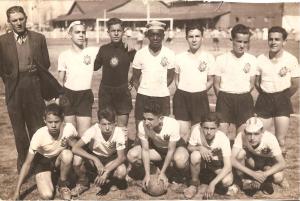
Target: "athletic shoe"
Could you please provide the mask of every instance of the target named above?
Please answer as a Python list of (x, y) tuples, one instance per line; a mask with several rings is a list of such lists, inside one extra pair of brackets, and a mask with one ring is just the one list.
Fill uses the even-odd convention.
[(87, 190), (89, 189), (89, 187), (81, 184), (76, 184), (75, 189), (74, 187), (71, 191), (71, 195), (74, 197), (77, 197)]
[(261, 189), (264, 194), (273, 194), (274, 193), (274, 189), (272, 183), (273, 182), (267, 181), (265, 182), (261, 185)]
[(63, 200), (71, 200), (71, 192), (69, 188), (67, 187), (60, 187), (59, 186), (58, 191), (60, 195)]

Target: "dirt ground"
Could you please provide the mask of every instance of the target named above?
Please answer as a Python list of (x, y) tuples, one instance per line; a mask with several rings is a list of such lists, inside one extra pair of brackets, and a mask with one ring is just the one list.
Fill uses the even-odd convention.
[[(290, 184), (290, 188), (286, 190), (282, 190), (278, 186), (274, 186), (275, 192), (271, 195), (266, 195), (260, 192), (251, 197), (247, 196), (243, 192), (238, 192), (234, 197), (230, 197), (222, 195), (215, 195), (213, 199), (263, 199), (267, 200), (274, 199), (283, 200), (281, 199), (296, 200), (300, 199), (299, 159), (299, 98), (299, 92), (292, 98), (294, 110), (296, 114), (292, 116), (288, 134), (287, 135), (287, 154), (286, 158), (287, 166), (285, 174)], [(0, 200), (6, 200), (12, 197), (18, 177), (16, 167), (16, 153), (13, 134), (3, 96), (4, 90), (2, 82), (0, 82), (0, 132), (1, 136), (0, 145)], [(174, 191), (169, 188), (167, 194), (159, 197), (152, 197), (142, 192), (139, 182), (135, 182), (129, 185), (127, 189), (110, 192), (104, 196), (97, 196), (96, 194), (99, 190), (97, 187), (93, 186), (78, 199), (83, 200), (94, 200), (98, 199), (109, 200), (177, 200), (185, 199), (182, 193), (184, 186)], [(63, 50), (67, 48), (67, 44), (66, 40), (48, 40), (48, 45), (52, 66), (50, 70), (55, 76), (57, 67), (56, 63), (59, 53)], [(23, 186), (21, 191), (23, 199), (34, 200), (39, 198), (35, 183), (34, 178), (30, 178)], [(266, 41), (252, 41), (250, 52), (257, 55), (266, 50)], [(176, 52), (183, 51), (186, 47), (186, 42), (182, 39), (176, 39), (173, 43), (168, 45)], [(221, 51), (213, 52), (208, 48), (205, 48), (216, 55), (229, 50), (231, 44), (227, 38), (221, 41)], [(299, 55), (299, 43), (293, 42), (287, 43), (287, 49), (295, 55)], [(96, 97), (101, 76), (101, 72), (97, 71), (95, 75), (93, 83), (93, 91)], [(135, 133), (133, 114), (131, 112), (129, 124), (129, 133)], [(96, 122), (96, 100), (93, 109), (93, 122)], [(210, 90), (210, 103), (215, 104), (215, 97)], [(204, 46), (211, 47), (211, 41), (207, 39), (204, 42)], [(201, 200), (201, 194), (198, 194), (194, 199)], [(174, 86), (169, 87), (172, 95), (174, 92)], [(253, 95), (255, 99), (257, 94), (254, 90)], [(91, 41), (91, 45), (95, 45), (94, 41)], [(57, 195), (54, 199), (61, 199)], [(132, 96), (135, 97), (134, 90)]]

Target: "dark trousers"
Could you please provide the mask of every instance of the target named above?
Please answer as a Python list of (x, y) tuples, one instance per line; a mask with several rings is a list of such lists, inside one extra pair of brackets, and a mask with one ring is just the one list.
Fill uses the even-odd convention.
[(7, 106), (8, 112), (12, 126), (15, 139), (16, 148), (18, 153), (17, 166), (18, 172), (19, 172), (26, 158), (31, 139), (36, 130), (45, 125), (43, 119), (43, 115), (45, 107), (44, 101), (41, 95), (39, 77), (34, 73), (20, 73), (19, 80), (14, 93), (8, 101)]

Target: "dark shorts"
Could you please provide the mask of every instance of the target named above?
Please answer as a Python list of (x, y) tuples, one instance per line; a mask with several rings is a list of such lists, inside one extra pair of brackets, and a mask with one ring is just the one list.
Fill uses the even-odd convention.
[(213, 38), (213, 42), (215, 43), (219, 43), (219, 39), (217, 38)]
[(129, 114), (132, 109), (132, 103), (131, 94), (128, 88), (128, 84), (127, 83), (119, 87), (112, 87), (108, 86), (100, 85), (99, 92), (99, 103), (98, 101), (99, 110), (103, 108), (110, 107), (112, 107), (115, 111), (117, 115), (122, 115)]
[(280, 92), (272, 93), (266, 93), (264, 92), (259, 94), (255, 106), (255, 113), (259, 116), (263, 118), (269, 118), (281, 116), (285, 116), (289, 117), (293, 112), (292, 104), (290, 98), (290, 93), (289, 88), (285, 90)]
[(175, 118), (175, 119), (185, 121), (190, 121), (194, 124), (198, 123), (202, 120), (204, 119), (204, 118), (210, 111), (207, 93), (206, 91), (192, 93), (177, 89), (174, 95), (173, 100), (173, 111)]
[[(246, 166), (254, 170), (265, 170), (263, 169), (267, 166), (273, 166), (276, 162), (276, 160), (273, 156), (272, 158), (268, 157), (264, 157), (256, 155), (246, 149), (244, 149), (246, 152)], [(247, 164), (247, 160), (249, 160), (252, 159), (254, 160), (254, 167), (251, 167), (251, 164), (250, 166), (248, 162)]]
[(87, 117), (91, 117), (92, 115), (92, 106), (94, 101), (94, 97), (93, 93), (91, 89), (78, 91), (74, 91), (66, 88), (64, 88), (65, 96), (68, 100), (70, 102), (64, 106), (64, 110), (65, 116), (74, 116), (72, 115)]
[(153, 97), (144, 95), (137, 93), (136, 97), (135, 108), (135, 119), (141, 121), (139, 120), (143, 120), (143, 116), (144, 106), (148, 101), (152, 101), (157, 103), (161, 105), (162, 111), (162, 115), (167, 116), (171, 115), (170, 114), (170, 98), (169, 96), (163, 97)]
[(222, 122), (230, 123), (234, 123), (237, 127), (241, 126), (244, 123), (254, 114), (254, 107), (253, 98), (250, 93), (238, 94), (227, 93), (225, 92), (220, 91), (217, 98), (216, 108), (216, 112), (220, 113), (220, 114), (222, 118)]
[(44, 156), (39, 153), (37, 153), (36, 155), (35, 153), (34, 159), (32, 165), (33, 170), (34, 174), (37, 174), (42, 172), (51, 171), (51, 172), (55, 170), (56, 169), (55, 164), (56, 160), (58, 156), (52, 157), (53, 158), (48, 158)]

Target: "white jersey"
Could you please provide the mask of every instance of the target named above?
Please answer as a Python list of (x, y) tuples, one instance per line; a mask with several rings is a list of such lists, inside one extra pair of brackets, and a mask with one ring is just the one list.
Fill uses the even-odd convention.
[(138, 137), (142, 140), (147, 140), (150, 138), (155, 146), (161, 148), (168, 148), (169, 141), (175, 141), (177, 142), (180, 138), (179, 130), (179, 126), (178, 122), (174, 119), (170, 117), (164, 116), (163, 119), (163, 125), (161, 130), (160, 133), (157, 133), (152, 130), (149, 129), (145, 126), (143, 121), (140, 122), (138, 128)]
[(33, 136), (31, 140), (29, 149), (29, 153), (35, 154), (37, 152), (44, 156), (48, 158), (51, 158), (60, 154), (61, 151), (65, 149), (65, 147), (61, 146), (63, 137), (64, 138), (76, 137), (79, 135), (78, 134), (75, 128), (72, 123), (65, 123), (65, 124), (58, 138), (59, 139), (54, 139), (50, 134), (47, 126), (45, 126), (37, 130)]
[(98, 51), (98, 48), (94, 47), (89, 47), (84, 49), (80, 52), (76, 52), (71, 49), (65, 51), (60, 54), (58, 60), (58, 71), (62, 71), (66, 72), (66, 78), (64, 86), (69, 89), (75, 91), (77, 91), (91, 89), (92, 78), (94, 67), (94, 61)]
[(126, 135), (121, 127), (115, 127), (113, 133), (110, 138), (106, 141), (104, 138), (98, 123), (96, 123), (86, 131), (84, 133), (81, 139), (85, 144), (89, 143), (89, 147), (92, 152), (97, 155), (101, 156), (108, 157), (112, 155), (118, 151), (126, 148), (126, 143), (125, 145), (126, 139)]
[(176, 56), (175, 69), (175, 73), (179, 74), (179, 78), (178, 89), (189, 92), (193, 93), (194, 92), (200, 92), (206, 90), (207, 78), (208, 75), (213, 75), (214, 65), (215, 67), (215, 61), (214, 56), (209, 53), (205, 51), (199, 50), (196, 54), (186, 51)]
[(226, 53), (221, 55), (216, 58), (216, 62), (215, 75), (221, 77), (220, 90), (221, 91), (229, 93), (234, 93), (238, 94), (250, 92), (250, 78), (256, 75), (257, 71), (257, 64), (256, 57), (248, 53), (244, 53), (239, 59), (231, 52)]
[(248, 142), (244, 133), (245, 132), (240, 132), (235, 139), (233, 147), (240, 149), (246, 149), (246, 150), (251, 152), (256, 155), (264, 157), (269, 157), (271, 158), (279, 155), (282, 153), (278, 142), (275, 136), (271, 133), (267, 131), (264, 131), (262, 135), (261, 141), (259, 145), (259, 146), (254, 149), (246, 142)]
[[(211, 150), (221, 150), (223, 158), (224, 157), (230, 157), (231, 155), (231, 151), (230, 142), (226, 134), (219, 130), (217, 130), (215, 134), (215, 136), (208, 148)], [(193, 146), (198, 146), (202, 145), (203, 147), (203, 143), (201, 139), (201, 135), (200, 131), (201, 127), (198, 123), (193, 129), (191, 133), (191, 136), (189, 140), (189, 144)], [(202, 134), (204, 138), (204, 134), (202, 132)]]
[(283, 51), (281, 56), (277, 58), (275, 58), (271, 60), (269, 57), (268, 53), (258, 56), (258, 75), (261, 75), (261, 82), (260, 86), (265, 92), (270, 93), (279, 92), (284, 90), (290, 87), (291, 85), (291, 78), (296, 77), (300, 77), (300, 68), (296, 57), (286, 51)]
[(149, 50), (149, 46), (145, 46), (145, 47), (136, 52), (132, 65), (133, 68), (141, 70), (141, 78), (140, 85), (138, 89), (138, 93), (144, 95), (148, 96), (161, 97), (169, 96), (170, 94), (167, 84), (167, 70), (174, 68), (175, 56), (173, 51), (163, 46), (161, 49), (159, 54), (155, 56), (152, 55)]

